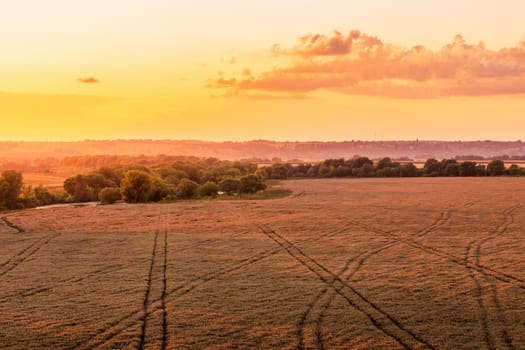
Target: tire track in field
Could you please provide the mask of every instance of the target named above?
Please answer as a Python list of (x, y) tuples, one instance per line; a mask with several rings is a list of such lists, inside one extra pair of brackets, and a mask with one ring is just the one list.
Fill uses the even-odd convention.
[(164, 234), (164, 250), (163, 273), (163, 278), (161, 299), (162, 319), (162, 342), (161, 349), (164, 350), (167, 348), (168, 336), (167, 312), (166, 303), (167, 281), (167, 264), (168, 258), (167, 260), (168, 252), (168, 217), (166, 217), (166, 220)]
[[(474, 258), (460, 258), (427, 245), (422, 244), (413, 240), (400, 238), (388, 232), (383, 231), (379, 229), (366, 226), (364, 229), (374, 232), (386, 237), (390, 237), (414, 248), (421, 250), (430, 254), (444, 259), (455, 264), (466, 268), (469, 276), (474, 282), (476, 286), (476, 296), (478, 305), (482, 311), (481, 319), (484, 339), (490, 349), (495, 349), (495, 345), (489, 331), (488, 318), (488, 314), (484, 304), (484, 300), (489, 297), (483, 291), (480, 281), (475, 278), (475, 273), (479, 273), (486, 278), (492, 279), (510, 284), (525, 291), (525, 281), (509, 274), (501, 272), (486, 266), (480, 265), (476, 265), (475, 260), (476, 256), (474, 252)], [(506, 331), (500, 330), (501, 340), (506, 347), (513, 349), (512, 340)], [(495, 232), (505, 231), (509, 224), (506, 217), (505, 223), (501, 224)], [(497, 309), (499, 302), (496, 294), (496, 298), (492, 301)], [(471, 252), (473, 243), (467, 246), (466, 251)], [(508, 211), (504, 211), (504, 216), (509, 216)], [(498, 323), (501, 316), (494, 322)]]
[[(484, 276), (482, 281), (472, 269), (468, 269), (469, 277), (476, 287), (476, 299), (481, 313), (481, 317), (480, 321), (482, 326), (485, 341), (489, 349), (493, 350), (501, 348), (514, 349), (511, 337), (507, 331), (506, 321), (501, 309), (500, 303), (495, 285)], [(481, 267), (480, 261), (482, 245), (495, 237), (500, 236), (506, 233), (510, 225), (514, 222), (513, 215), (513, 211), (517, 209), (520, 205), (516, 205), (503, 210), (503, 222), (499, 224), (491, 233), (483, 238), (475, 239), (469, 242), (465, 251), (464, 261), (465, 265), (469, 264), (477, 267)], [(492, 290), (491, 294), (483, 285), (483, 281), (488, 284), (488, 288)], [(492, 318), (489, 309), (495, 310), (495, 314)]]
[(20, 226), (19, 226), (8, 220), (9, 219), (5, 216), (4, 216), (0, 218), (2, 222), (4, 222), (6, 226), (7, 226), (17, 231), (17, 233), (24, 233), (25, 231), (25, 229)]
[(146, 337), (146, 330), (148, 322), (148, 309), (150, 304), (149, 299), (151, 294), (154, 268), (158, 253), (157, 253), (160, 224), (161, 217), (161, 213), (159, 209), (157, 224), (155, 232), (150, 263), (146, 285), (146, 290), (144, 296), (142, 309), (143, 313), (141, 320), (142, 324), (141, 327), (140, 342), (138, 347), (140, 350), (144, 349)]
[[(178, 286), (166, 291), (166, 297), (180, 298), (187, 295), (199, 287), (230, 273), (252, 265), (277, 254), (282, 252), (281, 248), (272, 248), (240, 260), (232, 264), (201, 275), (184, 284)], [(105, 345), (110, 341), (121, 334), (125, 331), (139, 322), (142, 322), (143, 312), (142, 308), (130, 312), (118, 319), (112, 321), (99, 330), (89, 338), (85, 340), (77, 342), (71, 349), (93, 349), (101, 347)], [(317, 241), (324, 237), (329, 237), (340, 234), (353, 225), (348, 224), (339, 229), (327, 232), (311, 238), (302, 240), (303, 243)], [(150, 307), (148, 311), (148, 315), (155, 311), (150, 311), (161, 307), (161, 299), (158, 298), (151, 302)], [(245, 231), (231, 235), (236, 236), (247, 233)]]
[[(133, 267), (142, 265), (150, 261), (150, 259), (139, 259), (133, 263), (125, 265), (121, 264), (98, 269), (85, 273), (81, 276), (77, 276), (68, 278), (58, 281), (51, 285), (46, 285), (18, 290), (14, 293), (7, 294), (0, 297), (0, 301), (5, 302), (21, 297), (27, 297), (36, 295), (62, 287), (81, 282), (85, 280), (113, 273), (119, 271), (129, 269)], [(57, 233), (58, 227), (61, 226), (56, 217), (56, 213), (53, 212), (55, 217), (52, 221), (54, 222), (54, 226), (50, 227), (46, 224), (52, 233)], [(90, 212), (88, 216), (89, 219), (97, 209), (95, 206)], [(80, 218), (71, 225), (76, 226), (83, 218)]]
[(0, 276), (3, 276), (17, 267), (29, 258), (37, 253), (41, 249), (54, 239), (61, 235), (59, 233), (53, 233), (43, 237), (39, 239), (35, 242), (31, 244), (16, 254), (3, 264), (0, 268)]
[[(305, 328), (307, 323), (315, 324), (314, 336), (316, 347), (321, 350), (325, 348), (321, 329), (324, 316), (327, 310), (331, 305), (337, 295), (330, 287), (336, 282), (336, 278), (332, 278), (330, 286), (325, 287), (319, 294), (315, 296), (313, 301), (308, 305), (307, 309), (303, 314), (298, 324), (298, 329), (297, 333), (298, 339), (298, 344), (297, 349), (313, 348), (313, 346), (305, 346), (304, 339)], [(341, 270), (336, 274), (337, 278), (343, 279), (348, 283), (351, 278), (358, 272), (367, 259), (383, 251), (394, 247), (400, 245), (400, 242), (390, 242), (377, 247), (371, 248), (347, 260)], [(450, 219), (451, 215), (451, 210), (447, 210), (442, 212), (438, 218), (433, 222), (417, 231), (411, 235), (412, 238), (421, 237), (441, 226), (445, 225)], [(316, 304), (322, 304), (316, 315), (311, 315), (315, 310)], [(346, 273), (354, 261), (358, 261), (356, 265), (347, 275)], [(328, 299), (322, 303), (322, 298)], [(309, 317), (313, 321), (307, 322)]]
[(519, 278), (504, 272), (502, 272), (484, 265), (478, 266), (464, 261), (464, 258), (461, 258), (442, 251), (431, 246), (423, 244), (412, 239), (403, 238), (391, 233), (378, 228), (371, 227), (370, 225), (363, 225), (362, 228), (370, 232), (378, 234), (382, 236), (391, 238), (404, 244), (425, 252), (431, 255), (441, 258), (457, 265), (471, 269), (483, 275), (505, 283), (511, 284), (516, 287), (525, 290), (525, 280)]
[[(6, 274), (14, 269), (34, 255), (53, 240), (57, 238), (62, 235), (62, 232), (58, 232), (54, 229), (53, 232), (41, 238), (30, 244), (20, 251), (13, 256), (5, 262), (0, 265), (0, 277)], [(78, 224), (83, 218), (81, 217), (76, 221), (72, 224), (74, 225)], [(94, 206), (94, 210), (88, 215), (89, 218), (93, 212), (97, 209)], [(55, 219), (54, 222), (58, 224), (58, 220)]]
[[(342, 297), (354, 308), (365, 315), (370, 321), (373, 326), (386, 335), (394, 340), (405, 349), (418, 349), (422, 348), (435, 349), (433, 346), (408, 329), (404, 326), (392, 316), (388, 314), (358, 291), (353, 287), (341, 279), (315, 259), (307, 255), (299, 248), (282, 236), (270, 228), (261, 226), (260, 229), (265, 235), (276, 243), (292, 257), (298, 262), (316, 275), (322, 282), (326, 284)], [(331, 283), (331, 279), (335, 279), (337, 285)]]
[(7, 294), (0, 297), (0, 302), (5, 302), (20, 298), (28, 297), (36, 295), (62, 287), (70, 286), (85, 280), (109, 274), (119, 271), (129, 269), (133, 267), (142, 265), (150, 261), (149, 259), (142, 259), (133, 264), (121, 265), (121, 264), (105, 268), (102, 268), (88, 272), (83, 276), (66, 278), (51, 285), (27, 288), (18, 290), (14, 293)]

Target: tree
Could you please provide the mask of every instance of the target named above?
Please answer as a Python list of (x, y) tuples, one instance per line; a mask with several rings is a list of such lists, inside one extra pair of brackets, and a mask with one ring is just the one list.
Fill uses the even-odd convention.
[(462, 162), (459, 166), (459, 175), (462, 176), (476, 176), (477, 174), (476, 168), (477, 164), (475, 162), (469, 161), (464, 161), (466, 162)]
[(487, 171), (488, 175), (493, 176), (499, 176), (504, 174), (505, 172), (505, 166), (503, 161), (501, 160), (492, 160), (487, 166)]
[(375, 170), (372, 164), (368, 163), (365, 163), (365, 164), (360, 167), (362, 168), (359, 168), (358, 175), (360, 177), (372, 177), (376, 175), (375, 172)]
[(23, 180), (23, 176), (20, 172), (13, 170), (8, 170), (3, 172), (0, 178), (0, 207), (4, 207), (8, 209), (17, 209), (19, 201), (19, 197), (22, 192)]
[(323, 164), (319, 167), (318, 172), (319, 177), (327, 178), (328, 177), (332, 177), (334, 174), (334, 168), (331, 166), (327, 166)]
[(430, 176), (439, 176), (440, 164), (436, 159), (431, 158), (426, 161), (423, 168), (424, 172), (425, 175)]
[(121, 196), (120, 189), (116, 187), (108, 187), (104, 188), (100, 191), (99, 196), (100, 201), (104, 204), (113, 204), (117, 201), (121, 199)]
[(195, 197), (197, 193), (197, 189), (199, 186), (197, 183), (191, 180), (187, 179), (182, 179), (179, 183), (177, 187), (176, 194), (177, 192), (177, 197), (184, 199), (190, 199)]
[(247, 175), (240, 178), (240, 182), (239, 191), (242, 193), (253, 193), (266, 189), (266, 186), (262, 179), (257, 176), (253, 175)]
[(449, 162), (445, 167), (443, 171), (443, 175), (446, 176), (458, 176), (459, 174), (459, 167), (457, 163), (458, 162)]
[(478, 164), (476, 167), (476, 176), (486, 176), (487, 174), (486, 170), (486, 166), (482, 164)]
[(400, 175), (400, 167), (386, 167), (376, 170), (376, 172), (377, 176), (382, 177), (399, 177)]
[(286, 166), (281, 164), (275, 164), (271, 166), (270, 178), (273, 179), (286, 179), (287, 177), (288, 170)]
[(525, 176), (525, 169), (515, 164), (513, 164), (507, 169), (507, 173), (511, 176)]
[(363, 165), (368, 164), (373, 166), (373, 162), (367, 157), (356, 157), (351, 160), (351, 167), (354, 169), (359, 169), (363, 167)]
[(238, 193), (240, 188), (240, 181), (236, 179), (226, 178), (219, 182), (219, 189), (223, 192), (228, 193), (226, 194), (230, 195), (234, 193)]
[(456, 160), (454, 159), (444, 159), (440, 162), (439, 167), (439, 175), (444, 176), (457, 176), (459, 173), (459, 167)]
[(203, 197), (216, 197), (219, 190), (218, 186), (215, 182), (209, 181), (199, 187), (198, 190), (199, 194)]
[(111, 180), (106, 178), (100, 173), (94, 173), (87, 175), (78, 175), (68, 178), (64, 182), (64, 188), (73, 198), (77, 202), (87, 202), (97, 200), (100, 190), (106, 187), (114, 187), (117, 185)]
[(412, 163), (409, 163), (401, 165), (400, 170), (400, 176), (403, 177), (416, 177), (418, 174), (418, 170), (416, 166)]
[(121, 193), (124, 200), (129, 203), (143, 203), (149, 201), (152, 190), (152, 179), (150, 175), (146, 172), (139, 170), (130, 170), (125, 173), (123, 178), (121, 182)]
[(376, 169), (378, 170), (386, 168), (390, 168), (394, 167), (392, 160), (388, 157), (385, 157), (377, 162)]

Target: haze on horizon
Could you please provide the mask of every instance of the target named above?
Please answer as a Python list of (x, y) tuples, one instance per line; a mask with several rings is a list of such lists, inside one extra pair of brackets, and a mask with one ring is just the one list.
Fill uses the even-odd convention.
[(525, 30), (522, 19), (525, 4), (520, 0), (476, 1), (429, 0), (423, 3), (415, 0), (350, 2), (344, 1), (286, 1), (197, 0), (190, 3), (165, 0), (128, 0), (77, 2), (62, 0), (19, 0), (0, 4), (0, 29), (2, 36), (0, 63), (0, 140), (167, 139), (238, 140), (264, 139), (279, 140), (337, 140), (366, 139), (511, 140), (522, 139), (525, 128)]

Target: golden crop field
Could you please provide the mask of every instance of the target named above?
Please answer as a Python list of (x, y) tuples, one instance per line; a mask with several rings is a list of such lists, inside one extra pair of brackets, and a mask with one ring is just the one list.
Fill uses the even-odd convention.
[(154, 349), (525, 349), (525, 182), (519, 178), (400, 178), (396, 179), (331, 179), (283, 181), (283, 185), (295, 191), (289, 198), (260, 201), (194, 201), (160, 204), (52, 208), (7, 213), (0, 224), (0, 347), (11, 349), (104, 349), (109, 348)]

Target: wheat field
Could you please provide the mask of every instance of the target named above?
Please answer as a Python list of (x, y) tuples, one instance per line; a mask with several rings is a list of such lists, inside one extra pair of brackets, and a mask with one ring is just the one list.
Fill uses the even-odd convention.
[(5, 213), (0, 224), (0, 347), (8, 349), (467, 349), (525, 349), (525, 182), (518, 178), (417, 178), (413, 179), (330, 179), (285, 181), (282, 185), (295, 191), (289, 198), (259, 201), (191, 201), (163, 204), (63, 207)]

